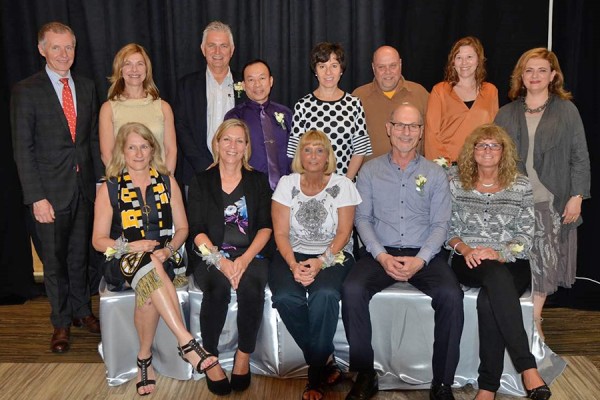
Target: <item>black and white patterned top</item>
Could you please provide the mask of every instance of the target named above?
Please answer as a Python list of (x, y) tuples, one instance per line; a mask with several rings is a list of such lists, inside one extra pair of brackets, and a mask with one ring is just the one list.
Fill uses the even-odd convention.
[(287, 153), (288, 157), (293, 158), (301, 136), (308, 130), (319, 130), (324, 132), (330, 139), (337, 163), (336, 174), (345, 175), (348, 169), (348, 165), (352, 155), (372, 155), (371, 145), (366, 126), (365, 114), (360, 99), (347, 93), (340, 99), (335, 101), (322, 101), (310, 93), (299, 100), (294, 107), (291, 135), (288, 142)]
[[(517, 243), (520, 251), (510, 250), (516, 258), (528, 259), (532, 244), (535, 222), (532, 190), (528, 177), (519, 174), (512, 185), (496, 193), (482, 193), (476, 190), (463, 190), (459, 177), (453, 177), (449, 184), (452, 197), (452, 210), (451, 225), (448, 235), (448, 239), (458, 237), (471, 247), (481, 246), (493, 248), (494, 250), (501, 251)], [(446, 242), (446, 248), (451, 248)]]

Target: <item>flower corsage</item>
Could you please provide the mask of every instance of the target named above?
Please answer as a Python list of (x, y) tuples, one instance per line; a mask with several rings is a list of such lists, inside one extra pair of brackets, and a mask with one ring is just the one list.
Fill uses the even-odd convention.
[(424, 176), (420, 174), (416, 177), (415, 181), (416, 185), (416, 191), (417, 191), (421, 194), (423, 194), (425, 183), (426, 185), (427, 180), (428, 179)]
[(241, 94), (244, 90), (244, 88), (241, 81), (240, 82), (236, 82), (233, 84), (233, 88), (236, 93), (238, 99), (239, 97), (240, 99)]
[(499, 252), (501, 259), (507, 262), (512, 262), (516, 261), (516, 256), (520, 255), (524, 252), (525, 248), (523, 244), (516, 242), (510, 242)]
[(342, 250), (336, 254), (333, 254), (329, 246), (324, 253), (317, 258), (323, 263), (321, 269), (325, 269), (339, 263), (343, 263), (345, 260), (345, 256)]
[(220, 261), (223, 257), (219, 250), (217, 246), (213, 246), (209, 249), (204, 242), (198, 246), (198, 251), (195, 252), (201, 256), (202, 260), (209, 266), (212, 265), (219, 270), (221, 269), (220, 265)]
[(450, 166), (449, 160), (442, 156), (441, 156), (437, 158), (432, 160), (434, 162), (446, 170), (448, 170)]
[(280, 125), (283, 130), (287, 130), (285, 123), (285, 118), (284, 114), (279, 112), (275, 112), (274, 115), (275, 119), (279, 125)]
[(108, 247), (104, 253), (107, 261), (109, 261), (114, 258), (119, 259), (125, 254), (129, 252), (128, 240), (122, 236), (116, 239), (114, 247)]

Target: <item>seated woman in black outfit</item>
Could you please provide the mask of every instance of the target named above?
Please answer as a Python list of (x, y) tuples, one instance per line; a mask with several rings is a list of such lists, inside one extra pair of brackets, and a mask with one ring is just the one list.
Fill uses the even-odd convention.
[(196, 175), (190, 185), (188, 201), (188, 212), (191, 232), (188, 247), (190, 262), (188, 269), (192, 271), (196, 283), (203, 292), (200, 319), (202, 342), (205, 348), (217, 356), (219, 340), (226, 318), (232, 288), (236, 290), (238, 305), (237, 321), (238, 333), (238, 347), (231, 376), (230, 389), (242, 391), (248, 388), (251, 379), (249, 361), (255, 345), (263, 314), (264, 294), (268, 271), (268, 245), (272, 230), (270, 213), (271, 191), (266, 175), (252, 170), (248, 163), (251, 154), (249, 129), (243, 121), (236, 119), (227, 119), (219, 126), (211, 143), (215, 161), (210, 168)]
[(147, 395), (153, 392), (155, 387), (155, 373), (151, 366), (152, 357), (151, 348), (160, 316), (177, 338), (180, 355), (200, 372), (205, 372), (214, 379), (218, 377), (217, 371), (218, 359), (204, 350), (186, 329), (180, 310), (179, 301), (174, 286), (166, 272), (167, 266), (180, 263), (181, 258), (175, 249), (181, 247), (188, 235), (188, 227), (181, 192), (175, 180), (169, 176), (169, 172), (162, 161), (160, 145), (147, 127), (139, 123), (126, 123), (119, 129), (111, 160), (106, 169), (106, 182), (99, 188), (96, 199), (92, 243), (97, 251), (104, 252), (107, 257), (105, 276), (108, 280), (122, 277), (136, 292), (136, 303), (134, 321), (140, 344), (137, 360), (139, 370), (137, 388), (138, 395)]

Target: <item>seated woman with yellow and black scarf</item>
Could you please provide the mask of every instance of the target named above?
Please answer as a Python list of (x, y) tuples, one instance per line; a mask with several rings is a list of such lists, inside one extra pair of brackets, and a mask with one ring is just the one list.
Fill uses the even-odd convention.
[(127, 123), (119, 129), (111, 161), (106, 169), (107, 180), (98, 191), (95, 206), (95, 215), (92, 242), (95, 249), (105, 253), (107, 260), (105, 266), (105, 279), (110, 283), (119, 285), (119, 279), (123, 279), (136, 293), (136, 308), (133, 316), (140, 343), (137, 364), (139, 368), (137, 390), (139, 395), (146, 395), (154, 391), (155, 374), (151, 364), (152, 358), (151, 347), (160, 316), (177, 338), (180, 355), (199, 372), (217, 376), (215, 367), (218, 363), (218, 358), (205, 351), (186, 329), (180, 311), (176, 290), (166, 270), (171, 270), (181, 264), (181, 257), (176, 251), (184, 242), (188, 234), (188, 226), (181, 192), (175, 180), (171, 178), (161, 158), (160, 145), (147, 127), (139, 123)]

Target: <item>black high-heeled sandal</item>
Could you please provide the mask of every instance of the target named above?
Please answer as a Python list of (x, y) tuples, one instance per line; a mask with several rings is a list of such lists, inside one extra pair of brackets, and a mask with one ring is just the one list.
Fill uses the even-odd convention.
[(234, 357), (230, 383), (232, 390), (240, 392), (246, 390), (250, 385), (251, 381), (251, 377), (250, 366), (248, 366), (248, 372), (245, 374), (233, 374), (233, 370), (235, 367), (236, 362), (237, 350)]
[(178, 352), (181, 358), (185, 361), (191, 364), (192, 363), (185, 358), (186, 354), (192, 351), (196, 352), (200, 358), (200, 360), (194, 368), (198, 373), (203, 374), (207, 371), (214, 367), (218, 364), (218, 358), (215, 359), (215, 361), (205, 368), (202, 368), (202, 363), (209, 358), (214, 356), (199, 345), (199, 344), (195, 339), (191, 339), (188, 343), (181, 346), (178, 345)]
[(528, 398), (534, 400), (549, 400), (552, 394), (551, 391), (548, 386), (545, 384), (543, 385), (533, 389), (529, 390), (526, 389), (527, 395)]
[(136, 383), (136, 390), (139, 396), (145, 396), (151, 393), (139, 393), (138, 389), (145, 386), (151, 385), (155, 385), (157, 381), (148, 379), (148, 369), (151, 365), (152, 359), (152, 355), (146, 359), (141, 359), (137, 358), (137, 365), (141, 372), (141, 380)]
[[(209, 370), (219, 364), (218, 358), (205, 368), (202, 368), (202, 363), (211, 357), (216, 357), (201, 347), (195, 339), (191, 339), (188, 343), (181, 346), (178, 345), (179, 355), (187, 362), (191, 364), (192, 363), (185, 358), (185, 354), (186, 354), (192, 351), (196, 352), (199, 356), (200, 360), (195, 367), (196, 371), (201, 374), (205, 374)], [(226, 375), (222, 380), (214, 381), (212, 380), (206, 375), (207, 388), (214, 394), (221, 396), (231, 394), (231, 385)]]

